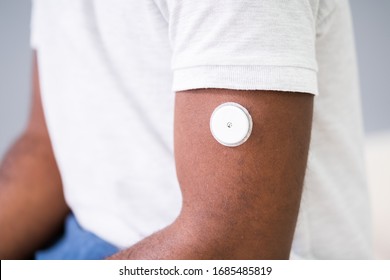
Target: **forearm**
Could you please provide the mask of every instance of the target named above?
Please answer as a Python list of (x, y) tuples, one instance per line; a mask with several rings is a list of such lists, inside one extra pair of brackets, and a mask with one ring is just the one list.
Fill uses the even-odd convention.
[(35, 250), (45, 244), (59, 228), (68, 210), (63, 197), (60, 178), (51, 148), (50, 141), (41, 135), (27, 132), (20, 137), (6, 155), (0, 167), (0, 259), (8, 259), (25, 258), (32, 255)]

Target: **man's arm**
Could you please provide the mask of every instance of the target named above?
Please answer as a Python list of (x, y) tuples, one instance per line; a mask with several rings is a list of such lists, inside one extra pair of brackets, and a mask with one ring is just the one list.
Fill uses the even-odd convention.
[[(182, 210), (175, 223), (110, 258), (114, 259), (287, 259), (290, 252), (300, 201), (310, 139), (312, 118), (313, 96), (309, 94), (259, 91), (240, 91), (221, 89), (201, 89), (176, 93), (175, 116), (175, 154), (177, 174), (183, 197)], [(253, 118), (253, 131), (247, 142), (237, 147), (226, 147), (218, 143), (211, 134), (209, 124), (211, 114), (216, 107), (225, 102), (236, 102), (247, 108)]]
[(34, 57), (33, 78), (33, 104), (30, 119), (27, 127), (24, 132), (9, 151), (0, 166), (0, 259), (14, 259), (30, 257), (35, 250), (43, 246), (59, 229), (68, 210), (64, 200), (60, 175), (54, 157), (43, 113), (40, 95), (38, 72), (36, 59)]

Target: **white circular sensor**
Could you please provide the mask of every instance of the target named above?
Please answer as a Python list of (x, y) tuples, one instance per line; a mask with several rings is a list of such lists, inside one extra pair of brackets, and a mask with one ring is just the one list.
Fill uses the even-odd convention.
[(248, 111), (241, 105), (237, 103), (232, 102), (228, 102), (220, 105), (213, 111), (210, 121), (210, 129), (213, 136), (219, 143), (225, 146), (233, 147), (238, 146), (244, 143), (249, 137), (251, 133), (252, 129), (252, 119)]

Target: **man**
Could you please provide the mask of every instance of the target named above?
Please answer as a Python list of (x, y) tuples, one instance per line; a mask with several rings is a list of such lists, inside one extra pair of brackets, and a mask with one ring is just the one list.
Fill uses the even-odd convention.
[[(353, 259), (370, 258), (369, 216), (362, 155), (362, 128), (351, 20), (347, 1), (300, 0), (290, 1), (217, 1), (163, 0), (125, 1), (35, 0), (32, 21), (33, 45), (37, 57), (34, 64), (34, 96), (32, 114), (26, 130), (7, 155), (1, 168), (0, 194), (1, 258), (24, 258), (39, 250), (36, 258), (191, 259)], [(226, 145), (213, 130), (213, 113), (222, 104), (231, 103), (247, 116), (246, 139), (232, 146)], [(51, 244), (47, 244), (58, 232), (66, 218), (65, 233)], [(238, 122), (227, 122), (230, 129)]]

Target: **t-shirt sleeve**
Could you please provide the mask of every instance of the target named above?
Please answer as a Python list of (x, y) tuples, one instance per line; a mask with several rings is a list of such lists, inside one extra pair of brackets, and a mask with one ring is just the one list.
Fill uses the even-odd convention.
[(37, 24), (38, 18), (37, 12), (38, 13), (37, 7), (36, 0), (32, 0), (31, 16), (30, 25), (30, 46), (34, 49), (36, 49), (38, 45), (38, 32), (37, 28), (38, 22)]
[(168, 0), (168, 18), (170, 42), (172, 49), (173, 89), (177, 91), (201, 88), (223, 88), (243, 90), (272, 90), (298, 92), (304, 92), (314, 94), (318, 94), (317, 79), (317, 69), (315, 53), (315, 40), (316, 36), (315, 9), (310, 3), (315, 1), (289, 0), (226, 0), (222, 1), (198, 0)]

